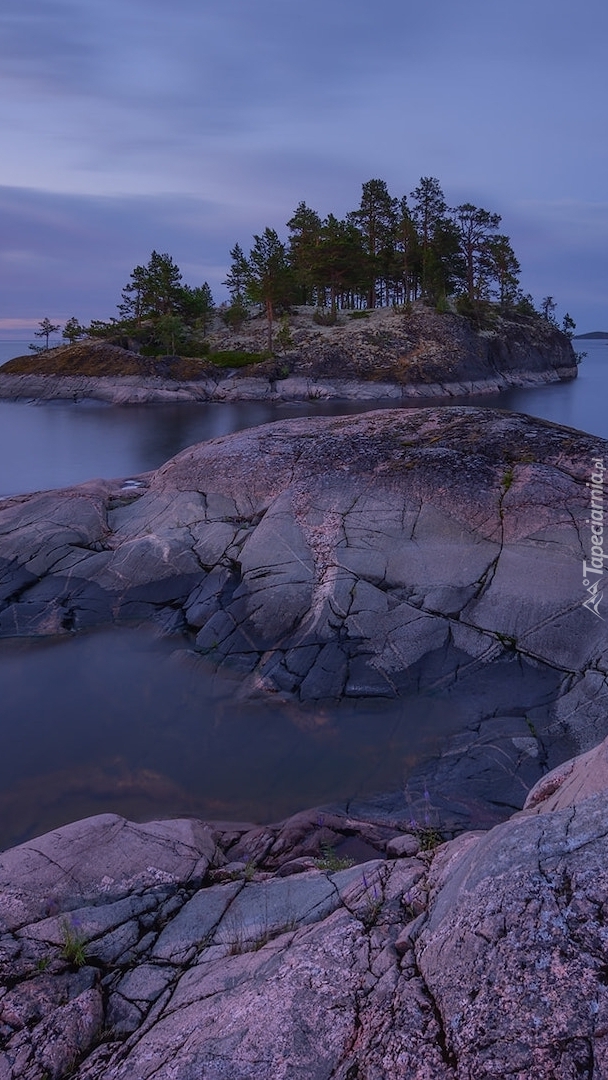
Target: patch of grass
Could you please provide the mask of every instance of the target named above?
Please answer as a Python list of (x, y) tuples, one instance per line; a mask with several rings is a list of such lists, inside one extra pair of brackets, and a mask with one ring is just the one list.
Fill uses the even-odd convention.
[(441, 834), (438, 830), (431, 826), (420, 827), (416, 832), (416, 835), (419, 842), (421, 851), (431, 851), (444, 842)]
[(231, 920), (228, 941), (228, 952), (230, 956), (241, 955), (248, 952), (257, 952), (271, 941), (285, 933), (294, 933), (298, 928), (297, 919), (293, 916), (280, 925), (272, 926), (267, 918), (261, 923), (246, 930), (245, 926), (237, 919)]
[(245, 882), (249, 882), (253, 880), (257, 866), (256, 862), (253, 860), (249, 860), (246, 864), (243, 870), (235, 870), (230, 872), (228, 876), (231, 881), (245, 880)]
[(509, 490), (513, 483), (514, 475), (513, 469), (510, 465), (505, 471), (502, 478), (502, 485), (505, 493)]
[(86, 940), (79, 931), (77, 924), (74, 920), (64, 920), (61, 925), (61, 929), (63, 941), (63, 945), (61, 954), (63, 959), (73, 966), (78, 968), (86, 965)]
[(313, 324), (325, 326), (334, 326), (338, 324), (338, 319), (337, 312), (327, 311), (323, 309), (317, 309), (313, 315)]
[(365, 908), (360, 918), (364, 928), (368, 931), (372, 929), (378, 923), (383, 904), (381, 899), (370, 897)]
[(354, 865), (354, 860), (350, 858), (338, 856), (330, 844), (321, 844), (321, 856), (315, 861), (318, 869), (331, 872), (335, 872), (349, 868)]
[(217, 367), (228, 368), (232, 367), (237, 368), (258, 364), (263, 362), (272, 358), (272, 353), (267, 351), (259, 352), (250, 352), (243, 350), (222, 350), (218, 351), (210, 351), (206, 357), (206, 361)]
[(362, 319), (368, 319), (370, 316), (368, 311), (364, 309), (360, 309), (349, 313), (348, 317), (353, 320)]
[(285, 933), (294, 933), (298, 926), (296, 918), (292, 918), (280, 926), (261, 930), (250, 943), (251, 951), (258, 951), (271, 941)]
[(516, 649), (517, 645), (517, 641), (515, 637), (501, 633), (502, 632), (496, 632), (496, 636), (500, 642), (505, 648)]
[(232, 956), (241, 955), (246, 951), (244, 939), (241, 934), (236, 934), (231, 939), (229, 945), (229, 950), (228, 955)]
[(530, 717), (526, 716), (525, 721), (530, 733), (534, 738), (538, 738), (538, 734), (534, 724)]

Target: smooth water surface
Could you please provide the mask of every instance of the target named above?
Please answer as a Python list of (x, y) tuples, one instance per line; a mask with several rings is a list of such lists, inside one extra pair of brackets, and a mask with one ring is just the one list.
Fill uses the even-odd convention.
[[(518, 715), (552, 700), (555, 688), (536, 672), (489, 667), (482, 676), (434, 685), (430, 677), (399, 702), (375, 701), (305, 708), (275, 701), (242, 701), (239, 682), (211, 675), (202, 662), (189, 661), (185, 640), (160, 640), (140, 631), (113, 630), (44, 643), (4, 642), (0, 648), (0, 734), (0, 848), (91, 813), (114, 811), (138, 819), (186, 813), (208, 818), (274, 820), (308, 806), (399, 788), (415, 765), (437, 753), (447, 735), (483, 715)], [(188, 444), (281, 417), (364, 411), (369, 406), (330, 403), (279, 407), (261, 404), (171, 405), (128, 407), (64, 403), (0, 403), (0, 495), (66, 485), (99, 476), (127, 476), (152, 469)], [(608, 438), (608, 345), (584, 342), (588, 355), (576, 381), (530, 390), (516, 390), (461, 402), (524, 411)]]
[(188, 403), (111, 406), (96, 402), (54, 402), (36, 403), (0, 401), (0, 497), (75, 484), (99, 477), (110, 479), (135, 475), (158, 467), (187, 446), (275, 420), (312, 415), (333, 415), (366, 411), (370, 406), (356, 403), (314, 403), (314, 409), (305, 404), (227, 403), (192, 404)]
[[(285, 702), (273, 696), (246, 701), (240, 694), (241, 680), (214, 674), (204, 661), (189, 654), (180, 639), (161, 639), (143, 631), (123, 629), (34, 644), (7, 642), (0, 651), (0, 682), (2, 686), (2, 754), (0, 758), (0, 848), (91, 813), (117, 812), (138, 820), (167, 815), (193, 814), (208, 819), (272, 821), (304, 808), (402, 788), (413, 768), (436, 754), (446, 736), (497, 712), (506, 716), (532, 715), (540, 730), (556, 691), (555, 673), (506, 660), (481, 668), (471, 667), (470, 659), (454, 653), (411, 670), (411, 690), (398, 700), (345, 700), (328, 704)], [(468, 660), (457, 676), (453, 677), (460, 660)]]
[[(379, 406), (370, 403), (316, 402), (283, 405), (266, 403), (154, 404), (135, 406), (110, 406), (94, 402), (0, 402), (0, 496), (64, 486), (99, 477), (112, 478), (129, 476), (153, 469), (189, 445), (263, 423), (295, 416), (357, 414)], [(608, 343), (584, 343), (589, 356), (582, 362), (577, 380), (530, 389), (516, 389), (493, 395), (485, 395), (445, 401), (434, 398), (429, 404), (475, 405), (521, 411), (608, 438)], [(417, 400), (404, 407), (417, 408), (425, 403)], [(383, 408), (396, 407), (390, 403), (380, 403)]]

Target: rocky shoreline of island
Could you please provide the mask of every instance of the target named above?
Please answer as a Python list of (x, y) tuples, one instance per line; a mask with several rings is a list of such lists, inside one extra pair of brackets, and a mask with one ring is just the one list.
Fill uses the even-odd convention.
[(424, 305), (416, 305), (408, 314), (387, 308), (351, 313), (359, 318), (342, 317), (336, 325), (317, 325), (312, 309), (299, 308), (291, 314), (288, 344), (271, 357), (264, 350), (264, 323), (253, 318), (239, 332), (216, 328), (208, 337), (209, 353), (200, 357), (153, 357), (142, 354), (139, 341), (127, 337), (100, 341), (90, 340), (7, 362), (0, 371), (0, 400), (94, 399), (114, 404), (181, 401), (253, 401), (304, 402), (313, 400), (384, 401), (400, 402), (461, 397), (572, 379), (577, 376), (577, 361), (569, 336), (539, 317), (532, 319), (497, 318), (491, 329), (476, 329), (468, 319), (454, 314), (440, 314)]
[(169, 403), (241, 402), (258, 401), (284, 403), (303, 403), (317, 401), (345, 401), (405, 403), (415, 401), (460, 399), (474, 395), (493, 394), (508, 389), (541, 386), (573, 378), (576, 374), (570, 367), (543, 372), (520, 371), (485, 379), (440, 383), (404, 385), (388, 382), (374, 382), (350, 379), (327, 379), (296, 376), (277, 379), (259, 376), (239, 377), (235, 373), (223, 378), (207, 378), (185, 381), (166, 380), (157, 376), (104, 376), (3, 375), (0, 370), (0, 400), (29, 401), (65, 400), (74, 402), (92, 400), (114, 405)]

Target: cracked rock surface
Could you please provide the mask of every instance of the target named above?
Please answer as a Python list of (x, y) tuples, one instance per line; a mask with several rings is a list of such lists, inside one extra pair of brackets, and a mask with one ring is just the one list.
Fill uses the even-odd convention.
[(67, 490), (4, 499), (0, 504), (0, 636), (63, 635), (116, 620), (153, 620), (213, 666), (233, 669), (245, 678), (245, 692), (275, 691), (304, 700), (348, 696), (399, 696), (412, 666), (427, 656), (456, 651), (459, 664), (483, 666), (498, 656), (512, 655), (552, 667), (560, 676), (568, 714), (576, 724), (577, 710), (605, 691), (606, 657), (602, 621), (583, 608), (582, 561), (588, 551), (589, 479), (592, 458), (608, 451), (602, 440), (524, 416), (470, 408), (377, 411), (356, 416), (283, 421), (190, 447), (153, 473), (125, 481), (96, 481)]
[[(279, 826), (173, 821), (136, 825), (112, 815), (87, 818), (0, 855), (0, 1077), (7, 1080), (75, 1077), (79, 1080), (193, 1080), (199, 1078), (353, 1080), (592, 1079), (608, 1075), (606, 960), (606, 897), (608, 893), (608, 801), (605, 744), (547, 779), (531, 796), (530, 807), (487, 832), (468, 833), (428, 851), (416, 836), (341, 815), (301, 814)], [(351, 837), (368, 846), (367, 861), (349, 867), (327, 852)]]

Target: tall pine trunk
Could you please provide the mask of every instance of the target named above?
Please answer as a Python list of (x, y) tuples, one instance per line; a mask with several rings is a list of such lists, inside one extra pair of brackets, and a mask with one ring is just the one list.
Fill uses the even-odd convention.
[(273, 325), (273, 306), (271, 298), (267, 298), (266, 301), (267, 329), (267, 350), (272, 353)]

